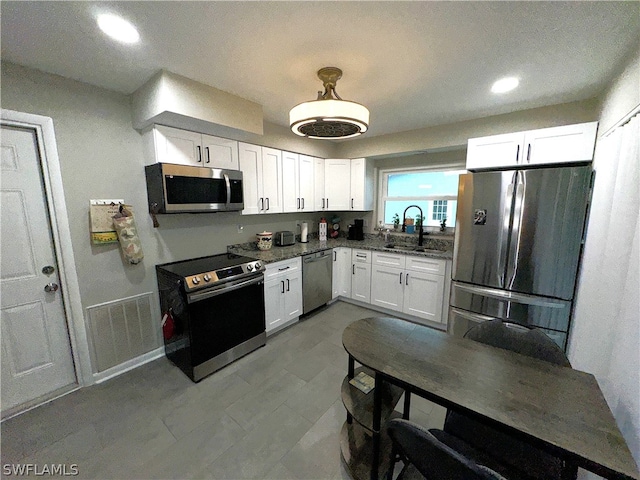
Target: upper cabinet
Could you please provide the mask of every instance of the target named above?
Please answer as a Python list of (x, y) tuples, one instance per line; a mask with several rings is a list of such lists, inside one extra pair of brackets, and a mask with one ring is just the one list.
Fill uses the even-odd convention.
[(373, 210), (373, 189), (374, 185), (373, 168), (370, 162), (363, 158), (357, 159), (326, 159), (324, 173), (324, 200), (325, 210), (337, 210), (342, 211), (346, 210), (361, 211)]
[(314, 157), (287, 152), (282, 152), (282, 172), (283, 194), (283, 212), (310, 212), (315, 211), (314, 204)]
[(556, 127), (499, 135), (469, 139), (468, 143), (466, 167), (469, 170), (499, 169), (521, 167), (532, 165), (545, 165), (562, 163), (585, 162), (591, 161), (593, 157), (597, 128), (597, 122), (589, 122), (580, 124)]
[(168, 163), (239, 170), (238, 151), (238, 142), (231, 140), (160, 125), (155, 125), (152, 129), (145, 134), (147, 145), (147, 151), (149, 155), (148, 163)]
[(275, 149), (243, 143), (239, 143), (239, 164), (243, 174), (244, 209), (241, 214), (283, 213), (282, 201), (283, 196), (282, 179), (282, 152)]
[(314, 204), (313, 211), (322, 211), (326, 210), (325, 185), (325, 160), (321, 158), (314, 158), (313, 162), (314, 164)]

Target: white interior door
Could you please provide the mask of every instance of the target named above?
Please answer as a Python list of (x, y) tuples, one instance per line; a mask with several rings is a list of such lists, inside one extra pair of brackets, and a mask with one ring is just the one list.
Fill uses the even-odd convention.
[(59, 289), (58, 270), (55, 256), (35, 134), (32, 130), (2, 126), (0, 209), (0, 285), (1, 361), (1, 408), (3, 416), (15, 411), (21, 406), (42, 399), (64, 388), (75, 385), (76, 378), (62, 297)]

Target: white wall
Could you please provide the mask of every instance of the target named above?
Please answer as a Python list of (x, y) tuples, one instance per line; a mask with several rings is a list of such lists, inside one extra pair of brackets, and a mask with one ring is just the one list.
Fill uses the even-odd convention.
[[(637, 151), (631, 156), (627, 169), (620, 168), (615, 148), (609, 148), (607, 140), (600, 138), (597, 145), (594, 166), (596, 173), (592, 208), (590, 216), (573, 323), (568, 348), (570, 359), (574, 367), (594, 374), (637, 463), (640, 464), (640, 286), (639, 281), (640, 259), (638, 249), (640, 238), (640, 157)], [(600, 135), (640, 104), (640, 51), (637, 51), (604, 95), (600, 120)], [(581, 478), (593, 478), (597, 476), (582, 472)]]

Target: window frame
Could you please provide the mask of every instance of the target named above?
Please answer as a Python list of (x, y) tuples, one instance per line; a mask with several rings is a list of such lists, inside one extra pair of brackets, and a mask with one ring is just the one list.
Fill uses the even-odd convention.
[[(457, 201), (459, 195), (438, 195), (414, 196), (390, 197), (387, 194), (388, 180), (388, 175), (399, 174), (424, 173), (449, 172), (458, 172), (459, 174), (468, 173), (464, 166), (458, 165), (439, 165), (427, 167), (423, 166), (396, 168), (388, 168), (380, 169), (378, 173), (378, 178), (379, 182), (378, 187), (379, 194), (376, 215), (376, 225), (378, 226), (382, 222), (383, 228), (393, 230), (393, 223), (390, 224), (384, 223), (384, 209), (386, 200), (403, 201), (411, 201), (415, 200), (424, 201), (443, 200), (452, 201)], [(425, 212), (425, 218), (433, 212)], [(425, 226), (425, 230), (430, 227)]]

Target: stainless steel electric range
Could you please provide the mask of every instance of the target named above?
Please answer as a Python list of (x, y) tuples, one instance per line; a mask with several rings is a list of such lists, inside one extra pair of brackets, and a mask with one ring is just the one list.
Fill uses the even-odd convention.
[(251, 258), (229, 253), (164, 264), (156, 266), (161, 310), (163, 315), (162, 326), (166, 356), (195, 382), (265, 344), (266, 340), (264, 308), (264, 267), (261, 262)]

